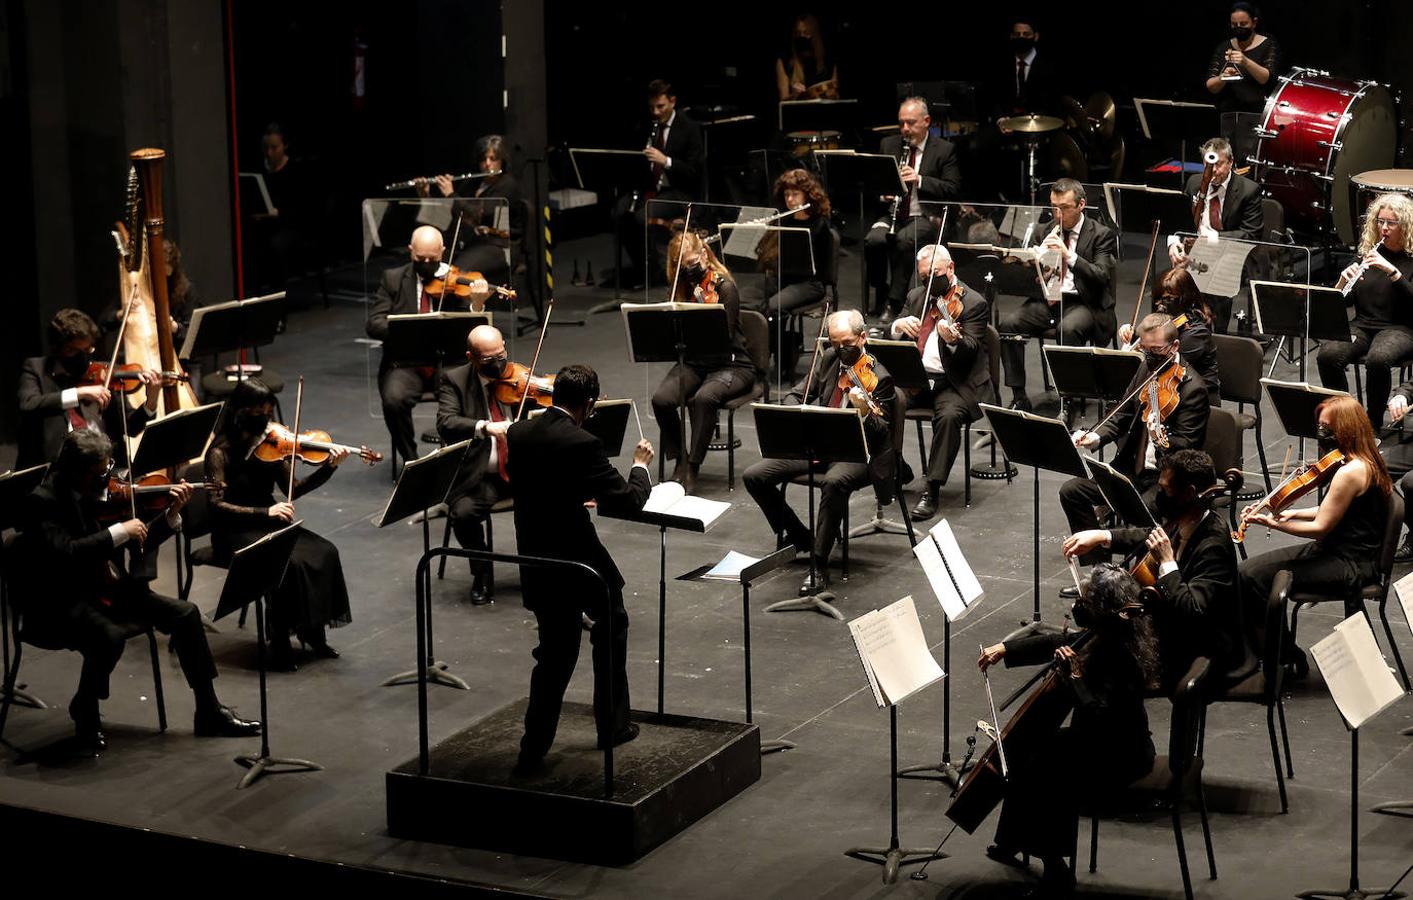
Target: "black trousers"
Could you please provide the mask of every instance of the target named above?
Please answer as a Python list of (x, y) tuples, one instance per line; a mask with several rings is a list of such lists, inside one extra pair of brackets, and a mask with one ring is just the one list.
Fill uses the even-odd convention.
[(685, 203), (692, 199), (682, 192), (668, 189), (659, 193), (653, 201), (639, 200), (636, 209), (632, 209), (632, 194), (621, 196), (616, 204), (613, 217), (619, 240), (636, 270), (643, 272), (646, 283), (656, 283), (665, 278), (664, 271), (667, 244), (670, 238), (669, 229), (656, 222), (649, 228), (649, 216), (655, 220), (669, 220), (684, 217)]
[[(485, 551), (487, 547), (483, 525), (495, 503), (512, 495), (510, 484), (501, 478), (498, 470), (488, 470), (473, 486), (449, 500), (448, 505), (451, 526), (459, 544), (465, 549)], [(473, 574), (479, 578), (485, 569), (473, 562), (471, 566)]]
[[(1089, 479), (1076, 477), (1066, 481), (1059, 490), (1059, 501), (1069, 523), (1070, 534), (1101, 527), (1094, 508), (1107, 503), (1096, 483)], [(1146, 505), (1153, 511), (1158, 487), (1158, 471), (1146, 470), (1140, 474), (1131, 478), (1134, 486), (1140, 493)], [(1081, 558), (1081, 564), (1091, 565), (1109, 558), (1107, 550), (1098, 550)]]
[(802, 460), (763, 459), (750, 466), (743, 475), (745, 486), (766, 517), (774, 533), (783, 534), (799, 549), (813, 547), (814, 554), (822, 562), (827, 560), (837, 536), (850, 495), (871, 482), (867, 466), (859, 463), (814, 464), (816, 484), (821, 490), (816, 516), (816, 529), (813, 538), (780, 491), (780, 487), (795, 477), (807, 474), (812, 464)]
[[(1066, 346), (1079, 346), (1087, 343), (1100, 344), (1108, 337), (1101, 328), (1101, 321), (1092, 308), (1079, 301), (1076, 295), (1066, 295), (1060, 303), (1053, 307), (1039, 298), (1029, 298), (1018, 308), (1000, 316), (997, 328), (1001, 334), (1043, 335), (1046, 330), (1056, 326), (1056, 318), (1063, 306), (1063, 317), (1058, 324), (1059, 342)], [(1026, 384), (1025, 359), (1027, 344), (1019, 341), (1002, 341), (1000, 345), (1005, 384), (1017, 393), (1023, 392)]]
[(921, 391), (909, 398), (909, 408), (930, 408), (932, 412), (932, 439), (926, 474), (930, 486), (944, 486), (961, 447), (963, 427), (972, 418), (969, 406), (954, 387), (944, 381), (937, 387)]
[(68, 647), (81, 653), (83, 661), (78, 687), (70, 705), (70, 711), (75, 720), (84, 724), (97, 724), (100, 701), (109, 698), (111, 674), (122, 655), (127, 642), (125, 631), (128, 624), (149, 625), (170, 636), (185, 677), (197, 698), (199, 707), (208, 701), (215, 702), (212, 684), (217, 672), (198, 609), (194, 604), (153, 593), (143, 586), (125, 582), (109, 607), (85, 604), (76, 608), (60, 622), (51, 623), (40, 621), (41, 630), (57, 629), (53, 634)]
[[(553, 744), (562, 707), (563, 697), (578, 661), (582, 631), (581, 606), (572, 602), (569, 595), (557, 592), (544, 606), (533, 609), (538, 625), (539, 642), (533, 653), (536, 663), (532, 672), (529, 698), (520, 752), (523, 759), (539, 759), (547, 753)], [(590, 633), (594, 679), (593, 703), (598, 739), (603, 742), (622, 731), (629, 723), (630, 698), (626, 670), (628, 619), (620, 589), (614, 589), (607, 610), (602, 601), (582, 609), (594, 620)], [(522, 569), (522, 584), (527, 575)]]
[(1323, 341), (1317, 354), (1317, 365), (1323, 387), (1349, 392), (1349, 385), (1346, 368), (1363, 360), (1366, 375), (1365, 394), (1366, 409), (1376, 432), (1381, 428), (1392, 387), (1392, 369), (1413, 360), (1413, 330), (1402, 326), (1390, 326), (1376, 331), (1354, 325), (1351, 330), (1354, 339), (1349, 342)]
[[(1316, 542), (1311, 542), (1281, 548), (1252, 556), (1240, 563), (1238, 569), (1238, 583), (1246, 621), (1263, 621), (1264, 611), (1276, 574), (1284, 568), (1292, 572), (1292, 592), (1350, 596), (1375, 577), (1373, 559), (1364, 568), (1345, 558), (1325, 552)], [(1362, 603), (1347, 604), (1345, 617), (1363, 609)]]
[(864, 243), (864, 252), (868, 283), (876, 289), (887, 288), (888, 307), (895, 312), (902, 308), (916, 269), (916, 253), (925, 245), (935, 242), (938, 233), (936, 224), (927, 216), (917, 216), (909, 219), (892, 234), (888, 234), (887, 223), (875, 224), (867, 233)]
[(716, 369), (688, 364), (685, 368), (674, 365), (652, 397), (653, 410), (660, 427), (660, 446), (664, 458), (681, 459), (681, 419), (679, 415), (679, 404), (685, 396), (691, 424), (687, 462), (698, 467), (705, 459), (717, 420), (718, 411), (726, 402), (748, 393), (754, 384), (754, 372), (748, 368), (733, 365)]
[(381, 370), (379, 376), (379, 388), (384, 419), (390, 434), (393, 448), (406, 461), (417, 459), (419, 455), (411, 412), (424, 393), (435, 390), (435, 373), (430, 376), (424, 375), (423, 369), (406, 367), (388, 367)]

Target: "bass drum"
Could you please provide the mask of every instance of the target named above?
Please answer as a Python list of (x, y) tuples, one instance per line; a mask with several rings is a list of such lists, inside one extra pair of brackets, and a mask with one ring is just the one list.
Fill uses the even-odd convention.
[(840, 145), (841, 132), (834, 130), (811, 130), (790, 132), (785, 136), (792, 155), (797, 158), (807, 157), (817, 150), (834, 150), (839, 149)]
[(1413, 169), (1385, 169), (1363, 172), (1351, 177), (1350, 192), (1352, 198), (1351, 205), (1351, 228), (1357, 242), (1362, 230), (1367, 209), (1374, 199), (1381, 194), (1390, 193), (1403, 194), (1413, 200)]
[(1345, 244), (1355, 243), (1354, 222), (1358, 214), (1351, 211), (1350, 178), (1359, 173), (1393, 166), (1397, 139), (1397, 121), (1393, 98), (1385, 87), (1375, 82), (1341, 79), (1317, 70), (1297, 68), (1280, 78), (1280, 86), (1267, 101), (1260, 125), (1255, 163), (1264, 194), (1281, 203), (1288, 225), (1302, 231), (1336, 235)]

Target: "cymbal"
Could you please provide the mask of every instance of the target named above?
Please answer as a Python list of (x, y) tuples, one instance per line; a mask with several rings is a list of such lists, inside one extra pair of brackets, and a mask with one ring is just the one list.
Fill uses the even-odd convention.
[(1105, 142), (1109, 141), (1113, 136), (1116, 123), (1116, 107), (1112, 98), (1107, 92), (1099, 92), (1090, 97), (1084, 110), (1091, 129)]
[(1056, 117), (1037, 115), (1022, 115), (1002, 119), (997, 122), (999, 126), (1013, 132), (1025, 134), (1040, 134), (1059, 130), (1064, 127), (1064, 120)]
[(1084, 108), (1079, 102), (1069, 95), (1063, 95), (1058, 99), (1058, 104), (1061, 109), (1066, 129), (1078, 129), (1087, 127), (1087, 115)]

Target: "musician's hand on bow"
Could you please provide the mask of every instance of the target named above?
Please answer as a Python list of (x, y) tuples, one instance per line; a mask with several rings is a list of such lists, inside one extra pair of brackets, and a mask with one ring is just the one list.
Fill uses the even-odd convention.
[(652, 443), (645, 439), (641, 439), (635, 447), (633, 457), (634, 465), (640, 464), (646, 466), (650, 464), (654, 457), (654, 449)]
[(1066, 538), (1062, 545), (1062, 552), (1066, 557), (1071, 558), (1082, 556), (1107, 545), (1107, 532), (1101, 529), (1090, 529), (1077, 532)]
[(650, 146), (645, 148), (644, 153), (648, 160), (653, 164), (659, 166), (666, 166), (668, 158), (661, 150), (655, 147)]
[(863, 413), (869, 412), (871, 399), (868, 393), (855, 386), (849, 388), (847, 396), (849, 400), (858, 412)]
[(1072, 434), (1072, 439), (1077, 449), (1092, 449), (1098, 446), (1100, 442), (1100, 437), (1096, 432), (1079, 429)]
[(1121, 345), (1126, 345), (1132, 341), (1134, 332), (1133, 326), (1128, 323), (1123, 323), (1118, 330), (1118, 340)]
[(961, 329), (954, 323), (939, 322), (935, 330), (938, 336), (948, 344), (954, 344), (961, 338)]
[(911, 339), (916, 339), (920, 333), (921, 325), (921, 321), (919, 317), (915, 316), (907, 316), (902, 318), (894, 320), (893, 326), (895, 330)]
[(335, 447), (329, 451), (329, 456), (324, 464), (331, 468), (336, 468), (349, 457), (349, 449), (342, 447)]
[(907, 165), (900, 166), (900, 178), (904, 185), (910, 185), (919, 184), (921, 179), (920, 173), (912, 167)]
[(183, 479), (182, 481), (171, 485), (168, 492), (170, 497), (167, 516), (176, 516), (190, 499), (194, 490), (192, 485)]
[(455, 191), (452, 177), (448, 174), (442, 174), (436, 176), (434, 180), (438, 190), (443, 197), (449, 197), (453, 196)]
[(1170, 261), (1173, 267), (1180, 266), (1186, 258), (1186, 252), (1180, 242), (1169, 245), (1168, 250)]
[(105, 385), (89, 385), (76, 388), (77, 397), (81, 401), (88, 400), (97, 403), (100, 409), (105, 408), (111, 398), (111, 391)]
[(135, 518), (123, 522), (121, 526), (123, 530), (127, 533), (129, 540), (133, 541), (140, 545), (144, 542), (148, 534), (148, 530), (146, 526), (141, 520)]
[(1172, 545), (1164, 529), (1160, 526), (1154, 528), (1149, 534), (1146, 540), (1147, 548), (1160, 565), (1175, 561)]
[(1055, 652), (1055, 659), (1065, 665), (1061, 666), (1060, 671), (1072, 679), (1079, 679), (1083, 677), (1083, 664), (1081, 659), (1070, 645), (1060, 645)]
[(1407, 412), (1409, 407), (1409, 402), (1406, 396), (1399, 394), (1392, 397), (1389, 402), (1387, 407), (1393, 422), (1399, 422)]
[(267, 511), (268, 516), (288, 524), (294, 521), (295, 513), (293, 504), (287, 501), (282, 501), (269, 507)]
[(509, 420), (502, 420), (500, 421), (487, 421), (484, 427), (485, 434), (492, 436), (502, 436), (507, 433), (512, 422)]
[(978, 661), (978, 668), (984, 672), (992, 666), (1004, 659), (1006, 651), (1004, 643), (998, 643), (981, 649)]

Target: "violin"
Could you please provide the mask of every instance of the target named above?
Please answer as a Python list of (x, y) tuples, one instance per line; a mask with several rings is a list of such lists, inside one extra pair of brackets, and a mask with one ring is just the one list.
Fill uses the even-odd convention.
[(448, 266), (447, 271), (427, 284), (424, 289), (428, 294), (439, 297), (452, 296), (469, 301), (476, 295), (493, 293), (513, 301), (519, 298), (515, 290), (503, 286), (490, 284), (479, 271), (463, 271), (454, 266)]
[(295, 433), (280, 424), (271, 422), (268, 427), (265, 436), (252, 452), (255, 457), (264, 462), (276, 462), (289, 458), (297, 452), (298, 457), (307, 463), (317, 465), (325, 463), (335, 450), (344, 450), (359, 457), (370, 466), (382, 461), (384, 455), (365, 446), (355, 447), (332, 442), (329, 433), (318, 430), (305, 430), (298, 433), (297, 442)]
[(694, 297), (697, 302), (705, 304), (718, 304), (720, 300), (718, 289), (724, 277), (709, 268), (707, 273), (700, 284), (694, 288)]
[(1237, 529), (1232, 532), (1232, 541), (1242, 543), (1251, 517), (1265, 509), (1274, 515), (1280, 514), (1298, 499), (1328, 484), (1340, 466), (1345, 462), (1346, 458), (1342, 452), (1336, 449), (1326, 454), (1313, 464), (1302, 466), (1259, 501), (1242, 512)]
[(842, 366), (837, 386), (846, 395), (851, 387), (856, 387), (865, 393), (868, 399), (869, 414), (881, 417), (883, 410), (873, 399), (872, 394), (878, 383), (878, 377), (873, 368), (875, 361), (874, 357), (864, 352), (852, 366)]
[[(91, 362), (80, 382), (80, 386), (105, 386), (112, 390), (127, 394), (134, 393), (144, 386), (141, 376), (145, 369), (140, 364), (134, 363), (123, 364), (114, 366), (111, 375), (108, 374), (109, 365), (99, 362)], [(164, 381), (189, 382), (189, 377), (185, 372), (170, 371), (159, 373)]]
[(960, 283), (954, 283), (952, 287), (947, 294), (939, 298), (937, 304), (929, 308), (929, 314), (941, 319), (948, 325), (954, 325), (963, 313), (962, 287)]
[[(111, 477), (108, 483), (106, 503), (114, 507), (112, 511), (120, 518), (128, 517), (135, 504), (136, 509), (150, 514), (167, 511), (171, 500), (171, 489), (175, 482), (163, 472), (158, 471), (145, 476), (132, 483), (123, 478)], [(208, 480), (188, 484), (194, 490), (223, 491), (224, 483)], [(100, 513), (100, 519), (105, 517)]]
[(541, 407), (551, 407), (555, 379), (554, 375), (533, 375), (529, 367), (515, 362), (509, 362), (500, 378), (491, 383), (491, 394), (495, 400), (505, 406), (519, 406), (527, 397)]
[(1178, 392), (1179, 385), (1185, 374), (1185, 367), (1177, 364), (1171, 364), (1165, 370), (1148, 380), (1140, 398), (1141, 416), (1148, 428), (1151, 438), (1156, 445), (1164, 449), (1169, 447), (1168, 433), (1162, 422), (1177, 408), (1180, 398)]

